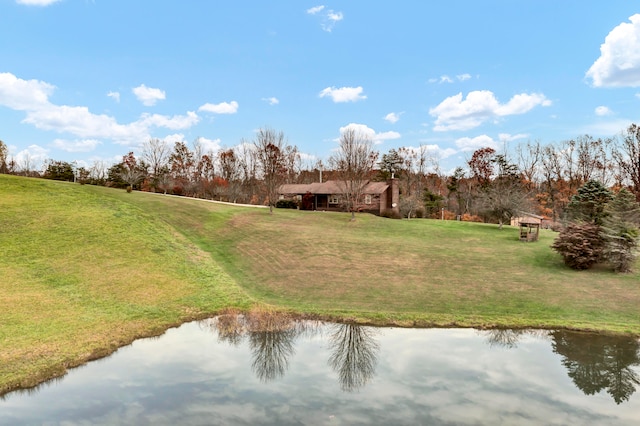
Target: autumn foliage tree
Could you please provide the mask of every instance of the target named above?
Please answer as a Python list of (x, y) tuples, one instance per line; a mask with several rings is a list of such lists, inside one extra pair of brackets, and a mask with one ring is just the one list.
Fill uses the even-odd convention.
[(146, 173), (146, 168), (143, 164), (139, 164), (133, 152), (129, 152), (127, 155), (123, 156), (123, 160), (121, 164), (120, 171), (120, 176), (122, 180), (128, 184), (130, 189), (133, 189), (134, 185), (135, 185), (142, 180)]

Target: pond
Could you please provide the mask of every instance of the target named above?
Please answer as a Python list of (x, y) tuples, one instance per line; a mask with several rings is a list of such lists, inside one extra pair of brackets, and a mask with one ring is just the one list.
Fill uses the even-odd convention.
[(508, 424), (519, 425), (640, 424), (640, 346), (639, 339), (562, 331), (524, 330), (426, 329), (379, 328), (262, 317), (224, 316), (204, 321), (185, 324), (157, 338), (143, 339), (117, 351), (114, 355), (73, 370), (66, 376), (29, 391), (12, 392), (0, 399), (0, 425), (55, 424), (73, 425), (98, 424), (173, 425), (206, 424), (237, 425), (275, 424), (344, 425), (371, 424), (443, 425)]

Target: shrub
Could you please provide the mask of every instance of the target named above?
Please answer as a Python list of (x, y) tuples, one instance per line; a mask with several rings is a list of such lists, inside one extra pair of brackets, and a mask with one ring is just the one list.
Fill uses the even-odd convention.
[(276, 208), (280, 208), (297, 209), (298, 205), (297, 201), (288, 199), (282, 199), (277, 201), (275, 206)]
[(590, 268), (602, 258), (605, 245), (605, 242), (601, 235), (600, 227), (591, 223), (571, 223), (562, 230), (551, 247), (562, 256), (565, 264), (570, 267), (577, 270), (584, 270)]
[(468, 214), (469, 213), (462, 214), (461, 221), (468, 222), (476, 222), (481, 223), (485, 221), (480, 217), (480, 216)]

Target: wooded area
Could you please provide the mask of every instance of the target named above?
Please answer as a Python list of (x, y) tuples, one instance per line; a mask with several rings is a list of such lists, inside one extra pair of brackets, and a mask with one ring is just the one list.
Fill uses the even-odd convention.
[[(593, 180), (616, 193), (624, 187), (640, 201), (640, 127), (633, 123), (620, 136), (603, 139), (585, 135), (557, 143), (544, 144), (539, 141), (527, 141), (503, 153), (487, 146), (472, 153), (465, 164), (450, 172), (442, 171), (440, 160), (428, 146), (394, 148), (380, 155), (365, 135), (342, 135), (340, 148), (326, 163), (308, 160), (295, 145), (289, 144), (283, 132), (267, 128), (258, 130), (254, 141), (242, 140), (236, 147), (206, 152), (197, 141), (190, 145), (183, 141), (176, 141), (173, 146), (155, 138), (145, 142), (139, 155), (129, 152), (115, 165), (96, 160), (89, 169), (55, 159), (46, 161), (41, 170), (35, 170), (28, 158), (20, 165), (9, 155), (6, 144), (0, 142), (0, 172), (155, 192), (233, 202), (276, 206), (278, 185), (290, 183), (309, 183), (332, 179), (342, 181), (350, 194), (358, 196), (358, 190), (365, 181), (396, 179), (400, 190), (400, 213), (407, 218), (424, 217), (497, 223), (501, 225), (520, 212), (527, 212), (543, 216), (548, 227), (566, 219), (568, 205), (581, 186)], [(355, 201), (345, 196), (344, 210), (349, 211)]]

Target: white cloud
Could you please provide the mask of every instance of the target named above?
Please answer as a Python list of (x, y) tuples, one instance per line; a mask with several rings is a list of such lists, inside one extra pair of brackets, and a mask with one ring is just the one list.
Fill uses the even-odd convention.
[(608, 107), (604, 106), (599, 106), (595, 108), (595, 114), (599, 116), (607, 116), (612, 114), (612, 112)]
[(44, 162), (48, 159), (48, 152), (50, 151), (37, 145), (30, 145), (25, 149), (15, 154), (13, 157), (19, 169), (22, 170), (28, 169), (30, 171), (41, 170)]
[(495, 149), (499, 149), (499, 144), (490, 137), (486, 135), (481, 135), (473, 138), (465, 137), (456, 140), (455, 143), (460, 150), (464, 152), (474, 151), (480, 148), (489, 147)]
[(456, 78), (460, 81), (465, 81), (471, 78), (471, 75), (467, 73), (459, 75), (456, 76)]
[(19, 4), (33, 6), (47, 6), (57, 2), (61, 0), (16, 0), (16, 3)]
[(150, 138), (149, 129), (155, 127), (173, 129), (182, 129), (190, 127), (198, 123), (199, 119), (195, 112), (189, 112), (185, 115), (167, 116), (155, 114), (144, 114), (137, 120), (128, 124), (119, 124), (113, 117), (103, 114), (92, 114), (87, 107), (79, 106), (55, 105), (49, 102), (48, 98), (54, 90), (54, 86), (44, 82), (33, 80), (22, 80), (9, 73), (2, 73), (0, 77), (0, 104), (12, 109), (27, 112), (23, 122), (34, 126), (39, 129), (54, 131), (60, 133), (67, 133), (82, 139), (111, 139), (117, 143), (135, 145)]
[(372, 140), (373, 144), (380, 144), (387, 140), (399, 139), (401, 137), (400, 133), (393, 131), (384, 132), (380, 133), (376, 133), (375, 130), (363, 124), (351, 123), (345, 126), (344, 126), (339, 129), (341, 134), (348, 130), (352, 130), (358, 134), (360, 134)]
[(150, 88), (142, 84), (141, 85), (132, 89), (133, 92), (139, 101), (143, 103), (143, 105), (148, 106), (152, 106), (156, 104), (158, 100), (165, 100), (166, 96), (165, 92), (157, 88)]
[(392, 112), (391, 112), (384, 117), (384, 121), (385, 120), (393, 124), (394, 124), (399, 121), (400, 117), (403, 113), (403, 112), (398, 113)]
[(334, 12), (333, 10), (329, 10), (327, 14), (327, 16), (328, 20), (334, 23), (339, 21), (343, 20), (344, 17), (342, 12)]
[(317, 14), (317, 13), (322, 11), (325, 7), (324, 5), (320, 5), (307, 9), (306, 12), (308, 14), (313, 14), (311, 15)]
[(200, 120), (196, 113), (188, 110), (187, 115), (175, 115), (171, 117), (157, 114), (150, 115), (148, 114), (143, 114), (138, 122), (142, 124), (146, 127), (154, 126), (157, 127), (162, 127), (174, 130), (189, 128), (197, 124)]
[(169, 146), (168, 147), (172, 149), (174, 146), (176, 142), (183, 142), (185, 139), (185, 135), (181, 133), (175, 133), (177, 134), (172, 134), (164, 136), (162, 139), (165, 144)]
[(118, 103), (120, 102), (120, 94), (119, 92), (115, 92), (111, 91), (107, 93), (107, 96), (113, 99)]
[(16, 110), (32, 110), (48, 104), (48, 97), (53, 93), (55, 86), (49, 84), (38, 80), (22, 80), (10, 73), (0, 73), (0, 104)]
[(630, 23), (622, 23), (613, 29), (606, 37), (604, 42), (600, 47), (600, 56), (592, 65), (586, 73), (586, 77), (592, 79), (592, 85), (596, 87), (635, 87), (640, 86), (640, 13), (629, 17)]
[(211, 140), (203, 137), (199, 137), (197, 140), (197, 144), (198, 142), (202, 148), (202, 152), (204, 153), (215, 152), (219, 151), (221, 144), (221, 140), (219, 139), (220, 138)]
[(500, 104), (491, 91), (471, 91), (464, 100), (461, 93), (447, 98), (437, 106), (429, 110), (429, 114), (436, 117), (434, 131), (461, 130), (466, 130), (474, 128), (489, 120), (504, 116), (526, 113), (538, 105), (547, 106), (551, 105), (551, 101), (547, 100), (543, 94), (519, 94), (514, 96), (505, 104)]
[(279, 104), (279, 100), (277, 98), (273, 97), (268, 97), (270, 98), (262, 98), (262, 100), (268, 102), (270, 106), (271, 105), (275, 105)]
[(419, 157), (424, 150), (426, 150), (427, 158), (431, 164), (438, 161), (436, 160), (445, 159), (454, 155), (458, 153), (458, 151), (452, 148), (442, 148), (436, 144), (422, 144), (421, 146), (417, 147), (410, 146), (405, 148)]
[(216, 104), (207, 103), (199, 107), (198, 111), (203, 111), (218, 114), (234, 114), (237, 112), (239, 105), (237, 101), (231, 101), (230, 103), (224, 102)]
[(324, 89), (320, 92), (319, 97), (331, 97), (335, 103), (348, 102), (355, 102), (359, 100), (363, 100), (367, 98), (366, 95), (362, 95), (363, 89), (360, 85), (359, 87), (341, 87), (343, 88), (328, 87)]
[(100, 141), (95, 139), (75, 140), (71, 141), (62, 139), (55, 139), (52, 145), (56, 148), (69, 152), (89, 152), (95, 150), (96, 147), (103, 143)]

